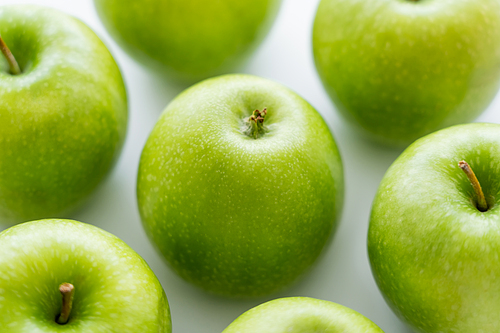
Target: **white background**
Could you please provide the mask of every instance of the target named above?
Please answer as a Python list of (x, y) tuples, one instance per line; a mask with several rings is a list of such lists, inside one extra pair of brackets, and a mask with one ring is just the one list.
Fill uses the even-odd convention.
[[(333, 301), (349, 307), (370, 318), (386, 332), (409, 332), (390, 310), (380, 294), (370, 272), (366, 247), (367, 228), (371, 204), (380, 180), (389, 166), (401, 152), (377, 146), (357, 137), (337, 114), (334, 107), (322, 87), (314, 67), (311, 48), (311, 30), (316, 8), (320, 0), (284, 0), (275, 24), (267, 38), (245, 67), (238, 71), (265, 77), (279, 82), (293, 89), (307, 100), (322, 114), (335, 136), (343, 158), (346, 181), (346, 198), (343, 216), (334, 240), (313, 270), (300, 282), (286, 291), (270, 297), (243, 301), (227, 299), (211, 296), (181, 280), (168, 268), (150, 244), (142, 228), (136, 203), (135, 188), (138, 163), (142, 148), (161, 111), (184, 88), (162, 80), (128, 57), (114, 42), (105, 30), (98, 18), (91, 0), (34, 0), (30, 1), (14, 0), (0, 0), (0, 5), (18, 3), (32, 3), (54, 7), (79, 18), (92, 28), (109, 47), (122, 70), (129, 94), (130, 112), (128, 135), (120, 160), (111, 174), (84, 208), (70, 217), (78, 220), (96, 225), (120, 237), (134, 249), (148, 262), (165, 289), (171, 308), (174, 333), (219, 333), (240, 314), (254, 306), (274, 298), (288, 296), (308, 296)], [(498, 97), (478, 121), (500, 123), (500, 101)]]

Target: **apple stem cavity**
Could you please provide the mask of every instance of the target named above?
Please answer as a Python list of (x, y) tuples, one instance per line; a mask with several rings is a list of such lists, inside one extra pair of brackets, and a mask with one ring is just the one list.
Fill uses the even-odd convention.
[(245, 134), (255, 139), (257, 139), (268, 131), (268, 130), (264, 123), (267, 112), (267, 108), (265, 108), (261, 111), (257, 110), (253, 111), (252, 115), (245, 120), (246, 125), (244, 131)]
[(59, 291), (61, 292), (62, 296), (62, 303), (61, 312), (57, 319), (57, 323), (63, 325), (67, 323), (68, 322), (72, 307), (74, 292), (74, 286), (70, 283), (64, 283), (59, 286)]
[(10, 69), (10, 73), (14, 75), (18, 75), (21, 74), (21, 70), (16, 60), (8, 47), (0, 35), (0, 51), (2, 52), (6, 59), (9, 65)]
[(477, 178), (472, 169), (467, 162), (463, 161), (460, 161), (458, 165), (464, 171), (473, 187), (477, 197), (477, 202), (476, 206), (479, 211), (484, 212), (488, 210), (488, 205), (486, 201), (485, 197), (480, 184)]

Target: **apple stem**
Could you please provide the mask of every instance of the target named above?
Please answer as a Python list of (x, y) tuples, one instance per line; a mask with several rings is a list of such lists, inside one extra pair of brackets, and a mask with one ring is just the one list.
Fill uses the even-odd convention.
[(62, 303), (61, 312), (57, 319), (57, 323), (63, 325), (67, 323), (71, 312), (73, 300), (74, 292), (74, 286), (70, 283), (64, 283), (59, 286), (59, 291), (61, 292), (62, 296)]
[(16, 60), (8, 47), (0, 35), (0, 50), (6, 58), (9, 65), (11, 74), (16, 75), (22, 74), (19, 66)]
[(488, 205), (486, 201), (485, 197), (480, 184), (477, 178), (472, 169), (467, 162), (463, 161), (460, 161), (458, 165), (464, 171), (473, 187), (477, 197), (477, 208), (482, 212), (484, 212), (488, 210)]
[(246, 128), (244, 129), (244, 133), (249, 136), (257, 139), (268, 131), (266, 126), (264, 125), (264, 121), (267, 114), (267, 108), (265, 108), (261, 111), (257, 110), (253, 111), (252, 115), (246, 119)]

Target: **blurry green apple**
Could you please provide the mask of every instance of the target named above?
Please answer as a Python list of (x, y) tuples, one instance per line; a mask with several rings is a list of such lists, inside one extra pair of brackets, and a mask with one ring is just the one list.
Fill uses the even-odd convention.
[(94, 226), (70, 220), (41, 220), (17, 225), (0, 233), (0, 327), (2, 333), (28, 333), (59, 332), (86, 333), (93, 332), (126, 333), (171, 333), (170, 312), (166, 296), (158, 280), (145, 261), (120, 239)]
[(224, 0), (210, 1), (188, 0), (94, 0), (98, 12), (104, 24), (111, 34), (124, 49), (136, 59), (177, 79), (190, 81), (203, 79), (215, 75), (229, 72), (247, 58), (267, 33), (277, 13), (281, 0)]
[(383, 331), (367, 318), (353, 310), (338, 304), (328, 301), (304, 297), (292, 297), (273, 300), (260, 305), (249, 310), (240, 316), (223, 331), (223, 333), (310, 333), (316, 332), (327, 333), (383, 333)]
[[(398, 316), (418, 332), (441, 333), (500, 332), (500, 263), (500, 124), (470, 124), (451, 127), (421, 138), (405, 150), (389, 169), (383, 179), (373, 205), (368, 238), (368, 250), (373, 273), (380, 289), (388, 303)], [(477, 181), (471, 181), (460, 168), (468, 169), (477, 176)], [(476, 194), (477, 183), (481, 189), (482, 195)]]
[(265, 79), (247, 75), (228, 75), (204, 81), (183, 92), (167, 107), (151, 134), (142, 153), (138, 176), (137, 194), (140, 211), (147, 234), (177, 273), (185, 279), (211, 292), (231, 296), (254, 296), (268, 294), (291, 284), (312, 265), (326, 245), (336, 227), (343, 200), (343, 174), (340, 156), (333, 138), (327, 126), (315, 109), (295, 93), (280, 85)]
[(405, 146), (422, 136), (441, 128), (473, 120), (488, 106), (498, 90), (500, 79), (500, 0), (494, 0), (349, 0), (322, 0), (317, 11), (313, 32), (313, 48), (317, 69), (326, 89), (339, 111), (358, 129), (369, 138), (388, 145)]
[(4, 55), (0, 53), (0, 221), (17, 222), (40, 218), (64, 215), (86, 199), (110, 170), (120, 151), (125, 136), (127, 123), (127, 101), (125, 89), (120, 72), (111, 55), (95, 34), (79, 20), (52, 9), (26, 5), (0, 7), (0, 34), (20, 67), (21, 72), (17, 73)]

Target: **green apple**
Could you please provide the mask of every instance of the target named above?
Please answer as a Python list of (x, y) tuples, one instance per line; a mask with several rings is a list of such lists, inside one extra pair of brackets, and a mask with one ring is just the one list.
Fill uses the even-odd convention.
[(171, 333), (170, 313), (166, 296), (158, 280), (145, 261), (120, 239), (94, 226), (70, 220), (40, 220), (14, 226), (0, 233), (0, 325), (2, 333), (82, 332), (151, 333)]
[(343, 170), (340, 156), (333, 138), (325, 122), (313, 107), (292, 91), (272, 81), (248, 75), (228, 75), (207, 80), (190, 88), (181, 94), (166, 108), (151, 134), (142, 153), (138, 176), (137, 193), (140, 212), (146, 232), (174, 270), (183, 278), (210, 292), (223, 295), (243, 297), (269, 294), (292, 283), (312, 265), (328, 242), (336, 226), (343, 201)]
[(479, 115), (489, 104), (497, 92), (500, 80), (500, 0), (349, 0), (322, 0), (317, 11), (313, 32), (313, 48), (316, 66), (325, 87), (337, 108), (350, 123), (368, 138), (387, 145), (405, 146), (422, 136), (444, 127), (470, 121)]
[(55, 10), (37, 6), (15, 5), (0, 7), (0, 19), (1, 35), (22, 71), (16, 75), (4, 55), (0, 52), (0, 221), (17, 222), (47, 217), (62, 216), (79, 205), (89, 196), (110, 170), (118, 156), (125, 136), (127, 123), (127, 99), (124, 84), (119, 70), (110, 53), (100, 40), (85, 24), (74, 18)]
[(290, 297), (270, 301), (253, 308), (244, 313), (226, 328), (222, 333), (312, 333), (316, 332), (327, 333), (339, 333), (343, 332), (356, 333), (383, 333), (383, 331), (370, 320), (352, 309), (348, 308), (336, 303), (312, 298), (302, 297)]
[(244, 61), (258, 45), (267, 33), (277, 13), (281, 0), (226, 0), (210, 1), (188, 0), (94, 0), (99, 15), (107, 29), (122, 47), (134, 58), (175, 79), (190, 81), (203, 79), (218, 74), (227, 73)]
[[(368, 250), (373, 273), (383, 295), (396, 314), (418, 332), (434, 333), (441, 332), (500, 332), (500, 267), (499, 263), (500, 239), (500, 125), (484, 123), (454, 126), (424, 137), (414, 143), (397, 159), (384, 176), (373, 205), (368, 238)], [(459, 166), (466, 167), (467, 161), (478, 180), (472, 182)], [(482, 188), (483, 195), (476, 194), (476, 187)]]

